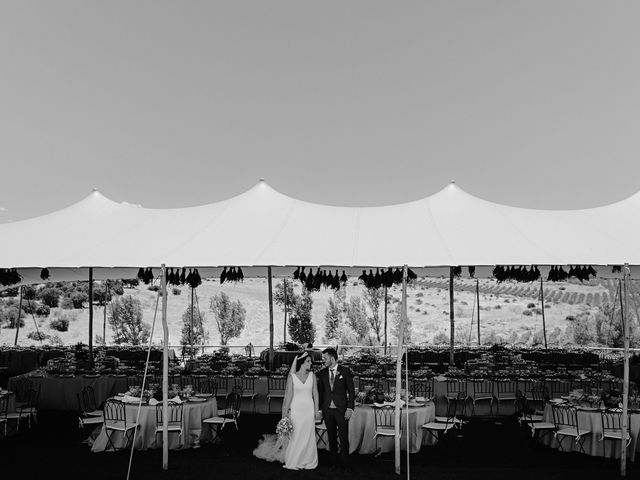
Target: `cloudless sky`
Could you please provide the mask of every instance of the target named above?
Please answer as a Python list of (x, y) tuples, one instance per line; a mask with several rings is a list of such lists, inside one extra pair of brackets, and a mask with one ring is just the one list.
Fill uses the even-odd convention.
[(308, 201), (338, 205), (380, 205), (417, 199), (437, 192), (452, 178), (467, 192), (496, 202), (535, 208), (582, 208), (618, 201), (640, 190), (640, 1), (578, 0), (306, 1), (296, 0), (162, 1), (53, 1), (0, 0), (0, 222), (17, 220), (54, 211), (84, 198), (95, 186), (110, 199), (160, 208), (195, 205), (218, 201), (247, 190), (262, 176), (278, 191)]

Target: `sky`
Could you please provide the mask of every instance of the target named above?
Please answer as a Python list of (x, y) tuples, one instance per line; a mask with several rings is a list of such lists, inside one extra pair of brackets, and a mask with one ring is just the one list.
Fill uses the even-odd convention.
[(578, 0), (306, 1), (296, 0), (164, 1), (52, 1), (0, 0), (0, 223), (49, 213), (83, 199), (95, 188), (109, 198), (154, 208), (193, 206), (222, 200), (251, 188), (262, 176), (277, 191), (303, 200), (333, 205), (383, 205), (410, 201), (436, 193), (452, 180), (469, 193), (495, 202), (531, 208), (560, 209), (586, 208), (615, 202), (640, 191), (640, 1)]

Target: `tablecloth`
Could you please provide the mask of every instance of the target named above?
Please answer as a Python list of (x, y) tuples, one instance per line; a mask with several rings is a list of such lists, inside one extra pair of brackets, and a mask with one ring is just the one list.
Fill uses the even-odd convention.
[[(186, 402), (183, 407), (182, 434), (182, 446), (180, 446), (178, 434), (169, 434), (169, 449), (189, 448), (198, 443), (202, 435), (202, 420), (212, 417), (217, 415), (217, 404), (214, 397), (204, 402), (196, 403)], [(162, 447), (162, 433), (155, 434), (156, 422), (156, 406), (143, 405), (140, 410), (140, 415), (138, 421), (139, 426), (134, 443), (135, 448), (143, 450)], [(96, 452), (111, 450), (108, 440), (106, 431), (104, 426), (93, 443), (91, 451)], [(124, 448), (126, 444), (126, 438), (122, 432), (112, 432), (111, 437), (112, 441), (116, 448)], [(135, 423), (138, 408), (137, 404), (127, 404), (126, 408), (127, 422)]]

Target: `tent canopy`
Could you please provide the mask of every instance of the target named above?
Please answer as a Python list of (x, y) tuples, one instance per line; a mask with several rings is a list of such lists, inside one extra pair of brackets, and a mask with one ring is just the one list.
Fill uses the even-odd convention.
[(103, 267), (120, 270), (109, 276), (124, 278), (134, 276), (139, 266), (262, 266), (333, 265), (351, 267), (383, 267), (407, 264), (412, 267), (519, 265), (640, 265), (640, 252), (635, 243), (640, 236), (640, 191), (622, 201), (601, 207), (579, 210), (540, 210), (519, 208), (493, 203), (468, 194), (453, 182), (435, 194), (413, 202), (379, 207), (339, 207), (309, 203), (279, 193), (261, 180), (250, 190), (226, 200), (202, 206), (170, 209), (153, 209), (113, 201), (95, 191), (81, 201), (59, 211), (26, 220), (0, 225), (0, 268), (53, 268)]

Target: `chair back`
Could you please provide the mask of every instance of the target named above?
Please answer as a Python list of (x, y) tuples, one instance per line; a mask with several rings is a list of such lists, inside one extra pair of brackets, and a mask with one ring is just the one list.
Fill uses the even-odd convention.
[(286, 388), (287, 381), (287, 377), (276, 377), (269, 376), (267, 379), (268, 393), (272, 395), (284, 395)]
[(23, 402), (27, 401), (27, 392), (33, 388), (32, 380), (26, 377), (21, 377), (16, 381), (14, 389), (17, 402)]
[[(622, 429), (622, 412), (615, 410), (601, 410), (602, 428), (602, 437), (604, 438), (605, 435), (613, 433), (617, 433), (621, 435)], [(629, 415), (627, 423), (627, 436), (629, 433), (631, 421), (631, 416)]]
[(86, 386), (81, 390), (81, 394), (84, 407), (84, 412), (89, 412), (93, 411), (97, 409), (97, 402), (96, 402), (94, 389), (90, 386)]
[(458, 407), (460, 400), (458, 396), (449, 400), (447, 407), (447, 411), (446, 422), (447, 426), (450, 425), (454, 425), (457, 419)]
[(21, 409), (22, 412), (27, 412), (32, 413), (36, 410), (39, 397), (39, 390), (31, 389), (27, 391), (26, 398), (26, 403)]
[(235, 387), (241, 387), (244, 392), (253, 394), (255, 390), (255, 377), (245, 377), (241, 376), (235, 378)]
[(457, 398), (460, 393), (467, 395), (467, 384), (466, 380), (452, 379), (446, 380), (447, 398)]
[(434, 395), (433, 392), (434, 385), (433, 383), (433, 379), (417, 379), (410, 383), (410, 393), (416, 397), (424, 397), (427, 399), (432, 399)]
[(203, 393), (211, 394), (216, 397), (217, 391), (217, 383), (214, 377), (208, 377), (200, 382), (200, 392)]
[(492, 381), (488, 380), (480, 380), (471, 382), (473, 386), (473, 397), (484, 396), (492, 396), (494, 393), (494, 385)]
[(562, 405), (552, 405), (552, 410), (554, 421), (557, 428), (575, 428), (577, 433), (579, 434), (579, 429), (577, 411), (575, 407), (561, 404)]
[(545, 386), (541, 385), (542, 386), (536, 386), (531, 389), (532, 398), (534, 402), (539, 402), (543, 405), (548, 401), (550, 397), (549, 392)]
[(226, 397), (225, 415), (232, 416), (235, 420), (239, 416), (242, 397), (242, 394), (237, 391), (235, 386), (234, 391), (230, 392)]
[[(183, 411), (184, 404), (172, 402), (168, 402), (168, 418), (167, 425), (182, 425)], [(163, 418), (163, 407), (162, 403), (156, 404), (156, 424), (159, 426), (164, 425)]]
[(523, 395), (528, 399), (536, 401), (534, 397), (534, 390), (539, 391), (544, 388), (544, 381), (537, 380), (523, 379), (518, 380), (522, 386), (521, 390)]
[(0, 395), (0, 419), (6, 419), (8, 411), (9, 401), (10, 395)]
[(516, 398), (517, 394), (517, 390), (518, 385), (517, 381), (511, 380), (496, 380), (494, 384), (495, 395), (496, 395), (498, 399), (507, 397), (512, 398)]
[(379, 406), (373, 406), (375, 419), (375, 425), (377, 431), (380, 428), (395, 428), (395, 406), (390, 405)]
[(129, 375), (131, 376), (127, 376), (126, 381), (127, 379), (127, 388), (136, 387), (138, 387), (142, 388), (143, 378), (142, 376), (136, 375)]
[(108, 399), (105, 403), (103, 412), (104, 422), (106, 426), (119, 422), (124, 422), (126, 426), (127, 417), (126, 416), (126, 411), (125, 404), (119, 400), (113, 399)]
[(229, 378), (227, 377), (218, 377), (216, 378), (217, 388), (217, 393), (221, 395), (225, 395), (225, 396), (230, 392), (229, 387)]

